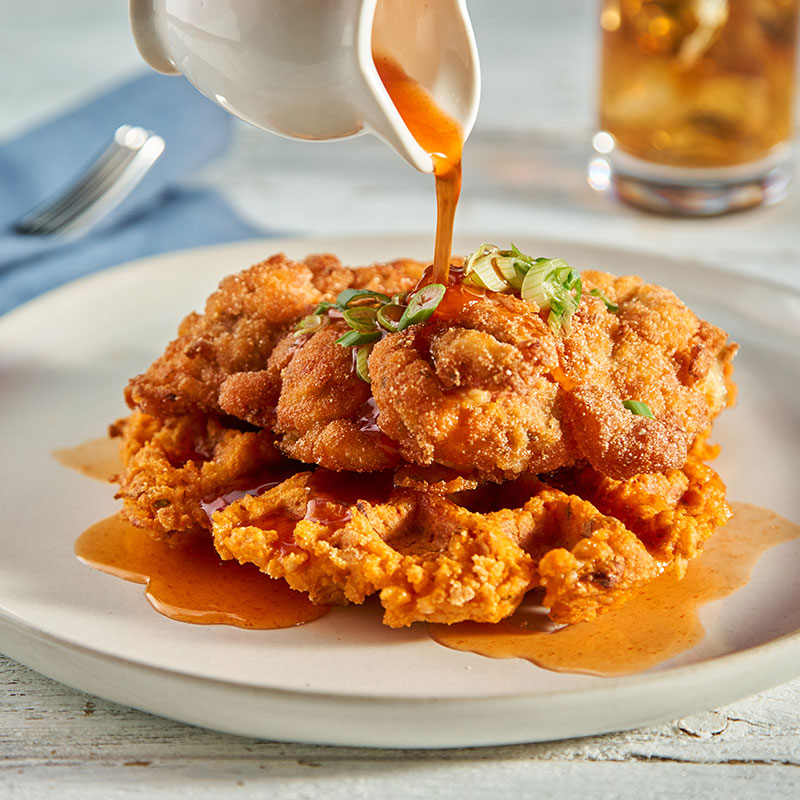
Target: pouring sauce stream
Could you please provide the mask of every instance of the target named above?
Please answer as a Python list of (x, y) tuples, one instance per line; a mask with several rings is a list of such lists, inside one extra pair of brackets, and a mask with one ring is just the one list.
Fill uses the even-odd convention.
[(448, 285), (448, 281), (455, 213), (461, 189), (463, 132), (458, 122), (440, 108), (428, 91), (406, 73), (397, 63), (373, 53), (375, 65), (383, 84), (407, 127), (417, 142), (432, 157), (436, 187), (437, 209), (437, 221), (432, 282)]

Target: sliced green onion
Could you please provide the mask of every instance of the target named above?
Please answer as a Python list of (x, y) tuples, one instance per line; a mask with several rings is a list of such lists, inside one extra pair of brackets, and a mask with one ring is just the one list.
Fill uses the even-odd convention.
[(633, 400), (624, 400), (623, 405), (625, 408), (635, 415), (651, 418), (655, 418), (651, 410), (647, 404), (641, 401)]
[(381, 336), (380, 330), (366, 333), (353, 330), (349, 330), (335, 341), (336, 343), (346, 347), (373, 343), (379, 340)]
[(571, 332), (571, 322), (570, 317), (565, 314), (565, 310), (562, 308), (557, 309), (551, 308), (548, 318), (548, 324), (554, 334), (559, 336), (563, 332), (567, 337)]
[(443, 284), (434, 283), (424, 287), (413, 294), (398, 324), (397, 330), (401, 331), (411, 326), (425, 321), (432, 316), (444, 296), (446, 288)]
[(485, 256), (490, 255), (498, 251), (497, 246), (489, 243), (483, 243), (466, 258), (463, 267), (465, 274), (467, 274), (471, 271), (476, 260)]
[(356, 362), (356, 371), (360, 378), (366, 382), (371, 383), (368, 366), (368, 359), (373, 347), (373, 344), (364, 344), (359, 347), (357, 351)]
[(323, 315), (327, 314), (329, 310), (337, 307), (335, 303), (333, 303), (326, 301), (321, 301), (317, 306), (312, 313), (315, 315)]
[(377, 312), (375, 308), (367, 306), (358, 306), (353, 308), (347, 308), (343, 311), (342, 316), (349, 326), (354, 330), (363, 333), (374, 331), (376, 327), (376, 322)]
[(582, 295), (582, 280), (579, 272), (570, 267), (568, 263), (562, 259), (552, 259), (538, 258), (530, 266), (522, 282), (521, 295), (523, 300), (534, 303), (542, 310), (550, 309), (548, 323), (555, 334), (571, 334), (571, 318), (577, 309)]
[(465, 261), (464, 269), (467, 282), (496, 291), (508, 291), (509, 287), (517, 290), (521, 289), (522, 283), (527, 272), (536, 263), (533, 258), (521, 252), (513, 243), (510, 250), (500, 250), (496, 245), (484, 243), (471, 254)]
[(580, 273), (571, 267), (562, 259), (556, 259), (555, 262), (560, 262), (565, 266), (556, 268), (556, 279), (561, 286), (568, 294), (573, 301), (576, 309), (580, 302), (582, 295), (582, 279)]
[(558, 285), (558, 271), (565, 268), (570, 270), (569, 265), (562, 259), (537, 258), (526, 273), (521, 290), (521, 297), (528, 302), (534, 302), (542, 309), (549, 308), (551, 300), (564, 294), (565, 287)]
[(497, 292), (507, 292), (511, 288), (510, 284), (495, 266), (494, 261), (493, 254), (489, 254), (474, 260), (469, 268), (465, 270), (465, 282), (474, 285)]
[(605, 305), (607, 310), (612, 313), (617, 313), (619, 309), (618, 305), (612, 303), (602, 291), (596, 288), (590, 291), (589, 294), (602, 300)]
[(337, 298), (337, 305), (343, 310), (351, 305), (355, 301), (360, 299), (369, 298), (372, 300), (378, 301), (381, 305), (391, 303), (390, 297), (382, 293), (369, 290), (357, 289), (350, 288), (340, 292)]
[(536, 259), (528, 255), (521, 252), (514, 243), (511, 243), (511, 247), (510, 251), (503, 251), (504, 254), (511, 255), (529, 266), (533, 266), (538, 259)]
[(494, 259), (493, 264), (505, 280), (512, 288), (517, 290), (521, 289), (523, 279), (527, 271), (520, 265), (515, 257), (499, 256)]
[(541, 309), (549, 308), (550, 302), (550, 297), (544, 283), (550, 274), (548, 268), (551, 262), (547, 259), (541, 259), (539, 264), (535, 264), (526, 274), (523, 280), (521, 288), (521, 298), (527, 302), (535, 303)]
[(327, 317), (315, 313), (304, 317), (296, 324), (294, 335), (297, 336), (313, 333), (323, 327), (328, 321)]
[(399, 324), (405, 310), (404, 306), (394, 303), (385, 305), (378, 309), (376, 316), (378, 324), (387, 331), (392, 332), (396, 332), (399, 328)]

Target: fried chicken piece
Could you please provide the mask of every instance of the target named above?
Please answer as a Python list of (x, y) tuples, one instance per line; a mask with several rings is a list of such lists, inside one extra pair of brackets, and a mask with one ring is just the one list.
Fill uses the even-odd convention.
[[(280, 448), (293, 458), (338, 470), (381, 471), (403, 460), (423, 466), (437, 464), (461, 474), (500, 482), (527, 472), (547, 472), (584, 461), (614, 479), (678, 468), (686, 461), (689, 445), (732, 397), (731, 360), (735, 350), (722, 330), (699, 319), (670, 292), (634, 277), (619, 278), (599, 272), (584, 273), (585, 292), (568, 337), (553, 334), (537, 307), (511, 295), (476, 292), (453, 286), (430, 321), (377, 342), (369, 359), (373, 395), (353, 371), (353, 351), (335, 343), (345, 324), (334, 319), (313, 335), (295, 333), (296, 320), (346, 287), (378, 289), (389, 294), (412, 289), (423, 268), (410, 260), (351, 271), (330, 255), (312, 256), (301, 264), (279, 255), (224, 280), (207, 302), (205, 315), (191, 314), (182, 324), (179, 336), (145, 374), (131, 380), (126, 394), (129, 404), (161, 418), (205, 411), (228, 414), (278, 434)], [(621, 402), (638, 399), (650, 407), (656, 419), (633, 416)], [(602, 300), (587, 293), (597, 287), (620, 309), (610, 314)]]
[[(278, 254), (241, 272), (225, 278), (208, 300), (203, 314), (191, 313), (179, 326), (178, 336), (146, 372), (130, 380), (125, 394), (129, 406), (159, 417), (175, 416), (203, 411), (249, 414), (240, 418), (266, 418), (278, 395), (280, 370), (268, 363), (274, 348), (304, 315), (322, 300), (333, 300), (340, 291), (348, 287), (378, 289), (392, 293), (406, 291), (414, 286), (422, 273), (422, 265), (408, 259), (354, 270), (343, 266), (336, 257), (328, 254), (310, 256), (303, 262), (292, 261), (282, 254)], [(229, 376), (262, 372), (257, 378), (237, 377), (220, 398), (220, 391)]]
[[(545, 472), (587, 460), (597, 471), (615, 478), (679, 468), (686, 462), (689, 446), (732, 398), (730, 372), (736, 345), (728, 344), (725, 332), (697, 318), (672, 292), (634, 277), (620, 278), (597, 272), (585, 272), (585, 292), (568, 337), (554, 334), (534, 306), (513, 296), (460, 292), (454, 305), (447, 295), (429, 323), (390, 335), (376, 344), (368, 361), (380, 429), (397, 444), (403, 459), (423, 465), (436, 463), (466, 474), (473, 472), (497, 482), (529, 471)], [(625, 399), (646, 402), (656, 419), (635, 416), (621, 405)], [(587, 293), (596, 286), (619, 308), (612, 314), (602, 300)]]
[(314, 602), (339, 604), (358, 603), (378, 592), (388, 626), (398, 627), (421, 621), (451, 623), (466, 620), (496, 622), (512, 614), (529, 589), (542, 586), (551, 617), (560, 623), (587, 620), (626, 601), (638, 588), (667, 568), (683, 569), (687, 560), (699, 554), (704, 540), (729, 517), (722, 483), (711, 469), (691, 459), (683, 470), (621, 482), (602, 477), (590, 469), (560, 472), (554, 480), (575, 494), (526, 476), (497, 487), (484, 486), (446, 496), (397, 488), (384, 498), (340, 502), (337, 513), (320, 519), (308, 511), (314, 498), (313, 473), (301, 473), (260, 495), (247, 496), (214, 513), (212, 520), (215, 546), (222, 557), (253, 564), (272, 577), (285, 578), (294, 589), (307, 592)]
[(631, 473), (631, 465), (636, 465), (637, 473), (654, 473), (680, 467), (686, 460), (692, 435), (683, 429), (681, 420), (672, 412), (666, 412), (657, 419), (633, 414), (624, 407), (622, 400), (606, 388), (598, 385), (582, 385), (566, 393), (566, 415), (573, 433), (576, 454), (582, 457), (601, 473), (613, 477), (628, 477)]
[(625, 601), (630, 593), (669, 567), (682, 576), (689, 560), (701, 555), (704, 542), (731, 517), (725, 496), (725, 486), (713, 469), (691, 456), (683, 468), (662, 474), (640, 475), (622, 482), (601, 475), (589, 468), (570, 470), (551, 481), (567, 492), (575, 492), (582, 500), (625, 527), (626, 536), (600, 530), (574, 544), (549, 551), (539, 562), (539, 578), (546, 591), (543, 604), (549, 608), (551, 618), (566, 624), (588, 619)]
[(423, 465), (437, 463), (464, 474), (474, 472), (497, 480), (529, 470), (537, 473), (552, 470), (568, 461), (558, 386), (550, 376), (558, 364), (556, 342), (534, 307), (516, 298), (496, 296), (478, 299), (455, 320), (416, 326), (403, 333), (389, 335), (376, 344), (369, 361), (373, 395), (379, 411), (378, 425), (398, 446), (405, 460)]
[(280, 436), (278, 446), (289, 457), (308, 463), (315, 463), (330, 469), (363, 472), (380, 471), (396, 464), (399, 459), (397, 451), (372, 422), (371, 392), (368, 385), (357, 374), (354, 367), (354, 351), (335, 342), (348, 328), (343, 322), (339, 321), (327, 325), (313, 335), (291, 358), (283, 369), (280, 394), (277, 402), (275, 430)]
[[(249, 496), (214, 514), (214, 542), (222, 558), (254, 563), (271, 577), (284, 577), (292, 588), (308, 593), (313, 602), (335, 604), (360, 603), (377, 591), (386, 610), (385, 623), (396, 628), (420, 619), (448, 622), (467, 618), (493, 622), (511, 614), (532, 582), (532, 559), (507, 536), (497, 535), (482, 519), (438, 495), (396, 491), (385, 503), (358, 502), (349, 509), (345, 525), (328, 525), (303, 518), (310, 473), (300, 473), (284, 484), (257, 497)], [(287, 533), (257, 522), (288, 514), (298, 517), (287, 544)]]
[(155, 538), (165, 538), (177, 531), (208, 533), (210, 524), (202, 503), (226, 492), (271, 468), (283, 477), (286, 472), (284, 460), (274, 446), (270, 431), (245, 431), (226, 426), (218, 416), (197, 414), (161, 419), (137, 411), (111, 426), (111, 435), (120, 438), (120, 451), (125, 470), (119, 478), (120, 486), (116, 496), (124, 501), (122, 516), (136, 526), (147, 529)]
[[(204, 314), (190, 313), (180, 324), (177, 338), (168, 345), (164, 354), (143, 374), (131, 379), (126, 391), (127, 404), (152, 415), (164, 417), (204, 411), (220, 411), (218, 397), (220, 385), (228, 374), (264, 369), (274, 346), (296, 320), (322, 299), (323, 294), (314, 284), (314, 272), (306, 265), (294, 262), (279, 254), (242, 272), (226, 277), (207, 301)], [(327, 282), (336, 265), (327, 265), (319, 271)]]

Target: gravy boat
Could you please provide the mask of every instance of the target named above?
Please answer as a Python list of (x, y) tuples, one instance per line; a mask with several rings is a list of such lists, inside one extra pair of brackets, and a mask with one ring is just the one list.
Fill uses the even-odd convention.
[(475, 121), (480, 97), (480, 77), (477, 50), (465, 0), (129, 0), (131, 26), (139, 52), (153, 69), (168, 74), (183, 74), (201, 92), (238, 117), (258, 127), (294, 139), (331, 140), (372, 132), (391, 146), (421, 172), (433, 172), (431, 156), (421, 148), (407, 128), (382, 83), (374, 64), (373, 53), (392, 60), (431, 94), (438, 105), (460, 123), (465, 140)]

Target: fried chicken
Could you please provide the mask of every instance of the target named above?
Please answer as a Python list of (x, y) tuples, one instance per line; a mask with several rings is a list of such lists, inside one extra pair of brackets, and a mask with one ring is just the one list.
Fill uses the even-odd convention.
[[(125, 471), (119, 478), (124, 518), (161, 538), (179, 530), (211, 537), (221, 557), (252, 564), (324, 604), (360, 603), (376, 593), (385, 609), (385, 623), (396, 628), (416, 622), (498, 621), (512, 614), (529, 590), (539, 588), (552, 619), (563, 624), (589, 619), (621, 603), (666, 568), (681, 571), (701, 552), (703, 541), (729, 517), (723, 482), (704, 462), (716, 454), (706, 441), (713, 419), (734, 397), (731, 362), (736, 349), (722, 330), (698, 318), (669, 291), (635, 278), (583, 272), (584, 293), (566, 335), (553, 330), (539, 306), (516, 296), (469, 288), (456, 281), (427, 320), (397, 332), (385, 332), (368, 355), (369, 383), (356, 365), (356, 350), (337, 341), (351, 329), (341, 310), (318, 319), (309, 330), (297, 323), (346, 289), (368, 289), (391, 297), (413, 290), (423, 273), (422, 264), (407, 260), (353, 270), (327, 254), (296, 263), (279, 254), (223, 281), (201, 314), (189, 314), (164, 354), (143, 374), (131, 380), (125, 395), (134, 413), (111, 428), (120, 439)], [(645, 404), (650, 416), (630, 412), (630, 400)]]
[(682, 470), (672, 471), (651, 482), (637, 478), (621, 482), (599, 476), (589, 468), (557, 479), (567, 492), (532, 477), (494, 487), (446, 495), (396, 488), (379, 500), (362, 499), (318, 520), (308, 506), (314, 473), (304, 472), (258, 496), (246, 496), (213, 515), (214, 544), (222, 557), (253, 564), (273, 578), (285, 578), (294, 589), (307, 592), (314, 602), (333, 604), (359, 603), (378, 592), (388, 626), (399, 627), (418, 621), (452, 623), (464, 620), (496, 622), (512, 614), (529, 590), (543, 586), (551, 618), (564, 624), (589, 619), (625, 601), (638, 587), (670, 567), (680, 570), (701, 550), (703, 541), (730, 517), (721, 480), (711, 469), (691, 457)]
[[(297, 320), (342, 288), (376, 288), (388, 293), (410, 289), (422, 271), (419, 263), (405, 262), (357, 270), (346, 269), (333, 256), (318, 256), (301, 263), (276, 256), (224, 281), (208, 301), (204, 315), (191, 314), (181, 325), (179, 336), (145, 374), (131, 380), (126, 396), (131, 406), (162, 417), (203, 411), (228, 414), (277, 433), (279, 447), (292, 458), (332, 469), (367, 472), (388, 468), (403, 460), (423, 465), (436, 464), (499, 482), (529, 471), (544, 472), (586, 461), (602, 474), (617, 478), (681, 467), (694, 437), (707, 428), (726, 402), (725, 370), (735, 351), (723, 331), (699, 319), (670, 292), (632, 277), (618, 278), (594, 271), (583, 274), (587, 289), (599, 288), (619, 309), (611, 314), (602, 300), (585, 293), (568, 337), (556, 335), (544, 321), (537, 306), (510, 295), (459, 291), (449, 293), (429, 323), (383, 337), (369, 357), (372, 391), (354, 372), (352, 351), (335, 342), (348, 327), (335, 319), (311, 336), (294, 331)], [(622, 404), (627, 399), (647, 403), (655, 418), (633, 416)]]
[(347, 288), (383, 289), (392, 293), (410, 290), (422, 275), (423, 265), (407, 259), (354, 270), (342, 266), (336, 257), (328, 254), (311, 256), (301, 262), (292, 261), (281, 253), (224, 279), (208, 300), (203, 314), (191, 313), (182, 321), (176, 338), (146, 372), (132, 379), (126, 390), (126, 400), (131, 407), (163, 418), (200, 411), (229, 413), (260, 425), (269, 418), (280, 391), (280, 359), (270, 359), (277, 345), (294, 327), (298, 319), (307, 314), (321, 301), (334, 299), (339, 292)]
[[(566, 337), (557, 335), (543, 322), (536, 307), (508, 295), (473, 295), (454, 310), (435, 313), (430, 324), (385, 337), (373, 350), (369, 364), (381, 430), (396, 441), (404, 459), (421, 464), (437, 463), (498, 481), (530, 471), (543, 472), (586, 461), (602, 474), (618, 478), (682, 467), (693, 439), (708, 427), (727, 402), (723, 374), (736, 349), (723, 331), (699, 319), (670, 292), (636, 278), (618, 278), (590, 271), (583, 275), (587, 289), (600, 288), (619, 310), (612, 314), (601, 299), (585, 295), (572, 321), (572, 332)], [(622, 404), (627, 399), (647, 403), (655, 419), (631, 414)]]

